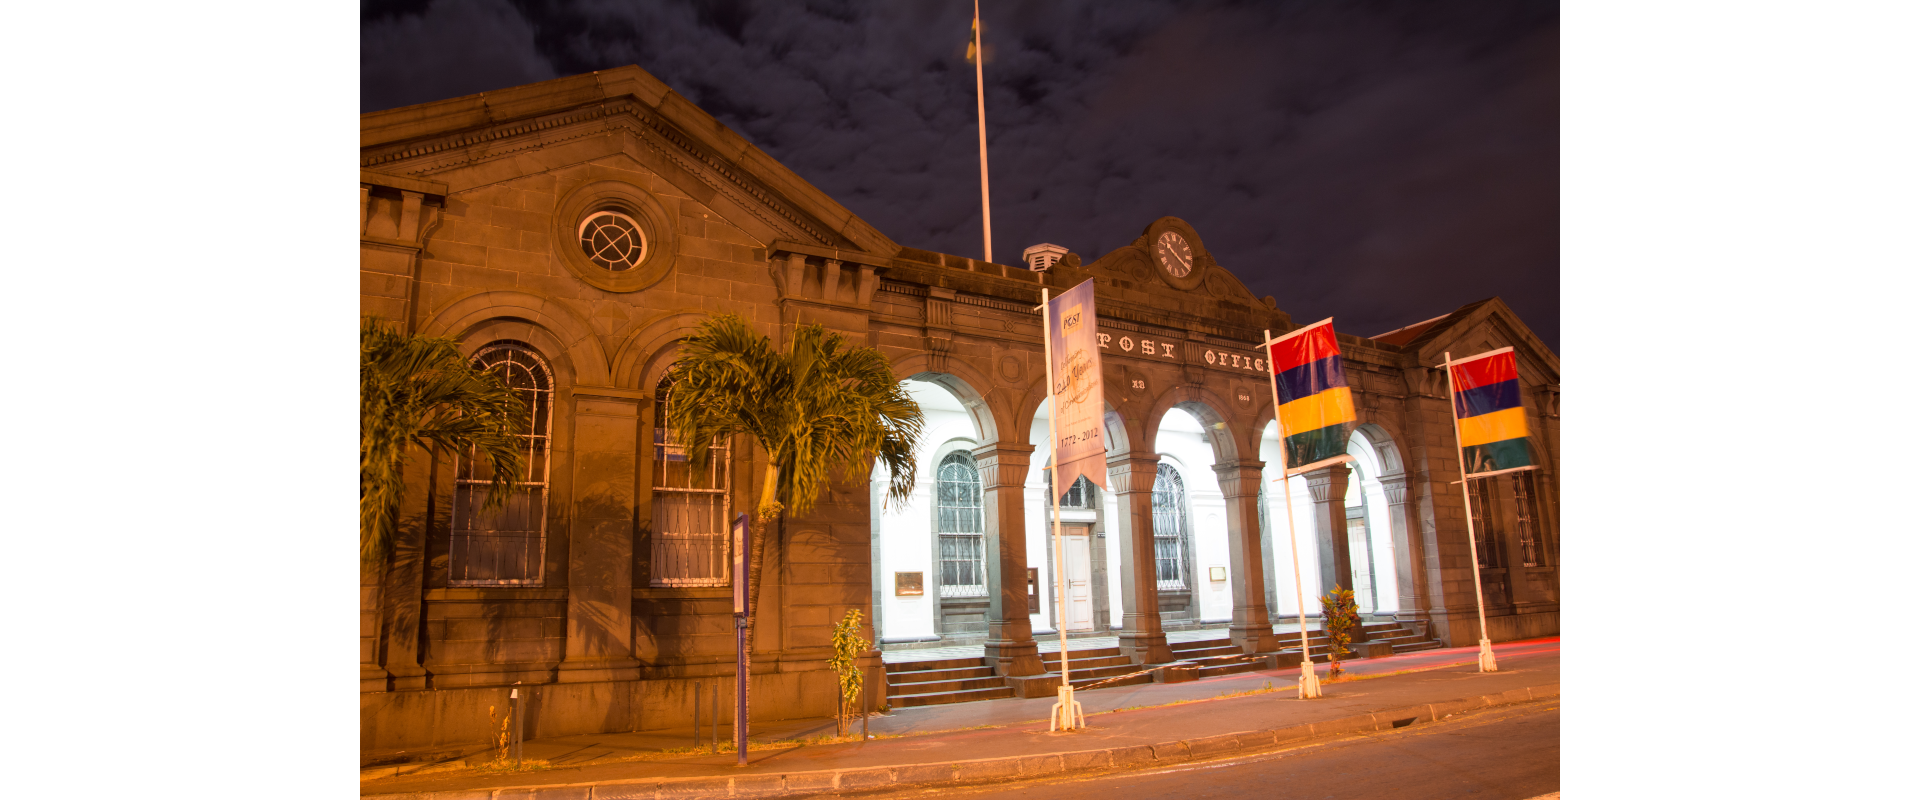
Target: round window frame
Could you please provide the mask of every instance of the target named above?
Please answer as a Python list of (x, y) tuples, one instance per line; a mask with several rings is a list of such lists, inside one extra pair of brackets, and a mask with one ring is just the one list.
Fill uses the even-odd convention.
[[(553, 218), (553, 236), (560, 261), (579, 279), (604, 291), (620, 293), (640, 291), (656, 284), (670, 273), (676, 260), (678, 242), (671, 214), (658, 198), (634, 185), (613, 179), (588, 183), (574, 189), (561, 198)], [(622, 214), (638, 227), (644, 240), (644, 250), (641, 261), (630, 269), (614, 272), (592, 261), (580, 245), (580, 229), (590, 217), (602, 211)]]
[[(639, 236), (640, 260), (619, 270), (601, 267), (610, 275), (620, 272), (627, 272), (638, 268), (644, 263), (651, 244), (643, 226), (629, 215), (617, 210), (603, 208), (586, 213), (576, 227), (574, 241), (584, 254), (586, 229), (594, 220), (604, 216), (614, 217), (625, 221), (634, 227), (635, 233)], [(590, 262), (593, 256), (588, 256)]]
[[(1176, 218), (1167, 217), (1155, 222), (1146, 231), (1146, 257), (1151, 269), (1164, 282), (1177, 290), (1192, 291), (1201, 288), (1213, 265), (1198, 235), (1191, 226)], [(1161, 263), (1157, 253), (1157, 244), (1161, 235), (1168, 231), (1176, 232), (1186, 241), (1192, 252), (1193, 266), (1184, 277), (1176, 277)]]

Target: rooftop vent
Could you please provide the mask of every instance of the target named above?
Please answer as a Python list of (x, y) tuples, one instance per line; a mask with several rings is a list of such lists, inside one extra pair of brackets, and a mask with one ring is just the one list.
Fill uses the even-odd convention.
[(1061, 246), (1048, 243), (1042, 243), (1030, 247), (1023, 251), (1023, 259), (1032, 271), (1043, 272), (1048, 270), (1068, 254), (1068, 250)]

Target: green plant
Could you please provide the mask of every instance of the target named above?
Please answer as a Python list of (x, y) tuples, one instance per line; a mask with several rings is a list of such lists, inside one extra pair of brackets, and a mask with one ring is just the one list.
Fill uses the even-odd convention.
[[(850, 346), (841, 336), (816, 325), (796, 326), (783, 352), (736, 314), (710, 316), (687, 341), (667, 374), (666, 425), (676, 440), (685, 443), (695, 473), (705, 470), (714, 440), (739, 434), (750, 435), (768, 456), (755, 515), (761, 522), (778, 518), (778, 537), (783, 541), (787, 515), (806, 516), (833, 476), (864, 479), (876, 458), (891, 474), (888, 497), (904, 502), (915, 485), (914, 455), (925, 420), (920, 409), (895, 378), (888, 360), (874, 348)], [(745, 648), (751, 653), (768, 537), (757, 533), (750, 544)], [(749, 680), (744, 669), (737, 680)]]
[(490, 475), (485, 508), (499, 508), (508, 499), (514, 478), (525, 470), (524, 442), (518, 437), (528, 425), (527, 406), (501, 375), (474, 368), (451, 339), (408, 335), (396, 332), (376, 317), (364, 318), (361, 333), (361, 489), (360, 504), (361, 556), (365, 563), (383, 562), (396, 529), (410, 445), (434, 453), (441, 450), (465, 454), (486, 467)]
[(846, 720), (852, 713), (864, 685), (864, 676), (857, 663), (857, 659), (872, 648), (872, 643), (859, 636), (862, 613), (856, 609), (849, 609), (843, 618), (835, 627), (832, 638), (832, 655), (829, 660), (829, 665), (838, 675), (839, 694), (836, 717), (836, 727), (838, 734), (844, 736), (846, 732)]
[(1353, 592), (1336, 584), (1332, 590), (1320, 598), (1323, 623), (1330, 642), (1329, 652), (1330, 660), (1329, 679), (1340, 677), (1343, 671), (1340, 665), (1340, 657), (1351, 653), (1347, 646), (1351, 641), (1351, 633), (1361, 625)]
[(503, 764), (509, 760), (509, 748), (511, 741), (510, 725), (512, 718), (512, 709), (508, 709), (504, 718), (498, 717), (494, 706), (489, 706), (489, 717), (491, 722), (495, 723), (497, 730), (490, 737), (497, 753), (492, 763)]

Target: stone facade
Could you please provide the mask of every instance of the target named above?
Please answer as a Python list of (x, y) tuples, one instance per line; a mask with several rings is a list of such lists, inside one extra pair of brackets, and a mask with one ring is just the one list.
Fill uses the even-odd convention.
[[(1045, 465), (1032, 457), (1035, 415), (1046, 395), (1038, 313), (1041, 292), (1097, 280), (1113, 480), (1099, 535), (1114, 542), (1101, 570), (1116, 592), (1122, 647), (1139, 662), (1168, 660), (1152, 559), (1154, 440), (1169, 409), (1180, 408), (1203, 424), (1230, 549), (1231, 638), (1250, 651), (1270, 649), (1276, 542), (1259, 530), (1257, 492), (1279, 474), (1271, 456), (1273, 405), (1257, 342), (1298, 327), (1270, 298), (1256, 298), (1206, 251), (1200, 233), (1176, 217), (1151, 221), (1139, 240), (1086, 264), (1071, 254), (1044, 272), (900, 246), (642, 71), (631, 67), (362, 116), (362, 308), (413, 332), (452, 337), (470, 354), (507, 342), (537, 356), (551, 381), (546, 470), (526, 526), (527, 559), (509, 581), (460, 579), (458, 462), (448, 454), (416, 458), (393, 560), (361, 576), (362, 749), (369, 759), (485, 741), (489, 706), (504, 706), (510, 685), (530, 686), (529, 737), (689, 725), (694, 682), (731, 690), (733, 639), (728, 588), (664, 577), (672, 550), (654, 529), (664, 506), (654, 395), (679, 343), (708, 313), (738, 313), (769, 336), (816, 322), (887, 354), (899, 377), (934, 382), (956, 396), (977, 433), (986, 512), (984, 642), (997, 670), (1014, 677), (1039, 672), (1028, 589), (1030, 518), (1024, 484)], [(1375, 451), (1392, 555), (1400, 618), (1425, 622), (1450, 645), (1478, 639), (1470, 556), (1441, 356), (1515, 346), (1539, 470), (1524, 509), (1505, 488), (1489, 493), (1489, 539), (1506, 555), (1481, 569), (1493, 639), (1557, 632), (1558, 360), (1503, 303), (1494, 298), (1378, 339), (1339, 336), (1366, 440)], [(831, 714), (833, 677), (824, 667), (832, 622), (852, 608), (872, 619), (879, 593), (875, 509), (863, 474), (836, 487), (811, 517), (792, 521), (770, 549), (753, 657), (753, 716), (768, 719)], [(617, 272), (589, 260), (579, 243), (582, 220), (601, 211), (621, 214), (645, 235), (645, 253)], [(1306, 478), (1331, 493), (1300, 541), (1319, 541), (1327, 571), (1348, 560), (1340, 473)], [(740, 443), (729, 455), (733, 478), (715, 501), (737, 510), (754, 505), (765, 454)], [(1192, 272), (1178, 278), (1156, 266), (1151, 244), (1169, 230), (1192, 244)]]

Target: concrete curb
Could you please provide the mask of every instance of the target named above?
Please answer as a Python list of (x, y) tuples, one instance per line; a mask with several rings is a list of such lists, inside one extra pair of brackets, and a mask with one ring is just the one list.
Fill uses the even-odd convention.
[(618, 780), (592, 783), (396, 794), (362, 795), (369, 800), (672, 800), (682, 798), (768, 798), (880, 788), (903, 785), (952, 786), (1010, 780), (1022, 780), (1085, 771), (1167, 765), (1268, 750), (1281, 745), (1324, 736), (1395, 728), (1442, 718), (1465, 711), (1559, 697), (1560, 685), (1556, 683), (1517, 689), (1497, 694), (1407, 706), (1312, 723), (1164, 743), (1093, 750), (925, 764), (870, 767), (771, 774)]

